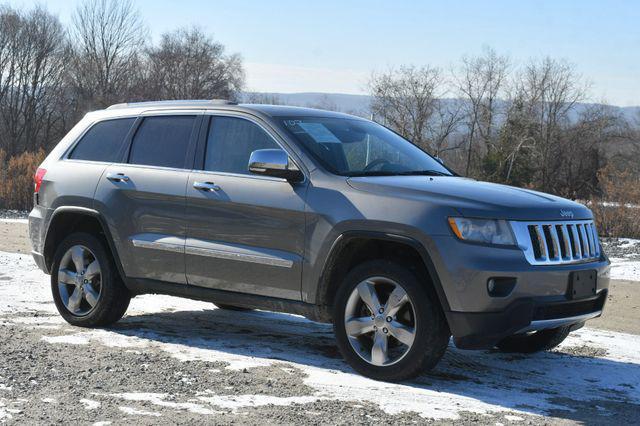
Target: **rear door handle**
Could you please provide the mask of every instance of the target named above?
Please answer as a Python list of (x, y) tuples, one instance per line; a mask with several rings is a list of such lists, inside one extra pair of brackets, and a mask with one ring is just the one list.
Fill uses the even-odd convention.
[(217, 185), (212, 182), (197, 182), (197, 181), (193, 183), (193, 187), (196, 189), (207, 192), (218, 191), (221, 189), (220, 186)]
[(114, 182), (127, 182), (131, 179), (130, 178), (122, 173), (107, 173), (106, 178), (111, 181)]

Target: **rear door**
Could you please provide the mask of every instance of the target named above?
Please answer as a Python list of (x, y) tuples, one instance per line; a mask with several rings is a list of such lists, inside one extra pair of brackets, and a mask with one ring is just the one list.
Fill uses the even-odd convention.
[(130, 140), (122, 163), (110, 165), (105, 171), (99, 184), (96, 196), (97, 206), (109, 223), (126, 275), (132, 278), (147, 278), (176, 283), (186, 283), (184, 259), (184, 247), (186, 235), (185, 218), (185, 189), (193, 163), (196, 138), (202, 116), (200, 112), (171, 113), (146, 115), (140, 118)]
[(283, 148), (274, 136), (263, 124), (248, 116), (228, 116), (216, 115), (204, 120), (196, 168), (190, 176), (187, 188), (187, 225), (186, 260), (188, 283), (199, 286), (297, 300), (301, 298), (300, 288), (304, 241), (305, 215), (304, 210), (307, 181), (292, 184), (283, 179), (251, 174), (248, 170), (249, 156), (253, 150)]

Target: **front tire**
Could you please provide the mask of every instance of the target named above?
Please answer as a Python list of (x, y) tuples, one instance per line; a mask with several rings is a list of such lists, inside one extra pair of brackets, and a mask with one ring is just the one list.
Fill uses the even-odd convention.
[(336, 295), (334, 306), (334, 329), (339, 350), (346, 361), (360, 374), (377, 380), (394, 381), (409, 379), (435, 366), (444, 354), (448, 344), (450, 333), (447, 323), (435, 293), (428, 288), (428, 283), (407, 266), (385, 260), (376, 260), (363, 263), (353, 269), (346, 277)]
[(88, 233), (74, 233), (64, 239), (55, 252), (53, 261), (51, 277), (51, 287), (54, 301), (61, 316), (69, 323), (75, 326), (86, 327), (96, 327), (109, 325), (119, 320), (126, 313), (131, 297), (120, 277), (111, 254), (103, 241)]
[(570, 332), (570, 327), (566, 326), (553, 329), (542, 330), (529, 334), (516, 335), (505, 338), (496, 345), (500, 351), (508, 353), (533, 353), (553, 349), (563, 342)]

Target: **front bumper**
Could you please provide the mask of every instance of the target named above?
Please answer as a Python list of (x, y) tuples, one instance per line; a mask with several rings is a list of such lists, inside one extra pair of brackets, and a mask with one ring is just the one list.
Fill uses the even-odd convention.
[(460, 349), (483, 349), (492, 347), (505, 337), (524, 332), (570, 325), (574, 329), (581, 327), (586, 320), (600, 316), (604, 307), (609, 289), (602, 289), (594, 297), (576, 300), (572, 300), (557, 298), (533, 298), (521, 299), (514, 302), (505, 310), (498, 312), (472, 313), (466, 312), (447, 312), (447, 318), (454, 337), (454, 342)]
[[(516, 248), (500, 248), (470, 244), (448, 237), (438, 237), (433, 239), (432, 253), (436, 253), (433, 259), (447, 304), (445, 312), (456, 346), (465, 349), (478, 349), (491, 347), (507, 336), (529, 331), (570, 325), (576, 327), (583, 325), (586, 320), (599, 316), (605, 304), (608, 291), (610, 262), (603, 254), (597, 261), (559, 265), (531, 265), (526, 259), (523, 252)], [(581, 299), (573, 299), (570, 286), (570, 274), (577, 271), (597, 271), (597, 289), (594, 295)], [(507, 277), (516, 283), (511, 291), (499, 296), (491, 295), (486, 285), (490, 279)]]

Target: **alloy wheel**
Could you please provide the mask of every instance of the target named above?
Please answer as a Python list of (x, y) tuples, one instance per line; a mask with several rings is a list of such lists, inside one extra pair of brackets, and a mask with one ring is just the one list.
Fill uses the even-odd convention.
[(94, 254), (87, 247), (80, 245), (74, 245), (66, 251), (61, 260), (58, 271), (58, 288), (61, 299), (64, 305), (69, 312), (76, 316), (85, 316), (91, 313), (95, 308), (101, 296), (102, 282), (102, 274), (100, 264)]
[(394, 364), (401, 360), (410, 350), (415, 339), (417, 327), (414, 306), (408, 294), (400, 284), (388, 278), (382, 277), (372, 277), (360, 282), (353, 290), (347, 302), (344, 319), (345, 330), (349, 341), (352, 347), (359, 356), (367, 362), (376, 366), (386, 366)]

